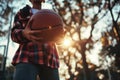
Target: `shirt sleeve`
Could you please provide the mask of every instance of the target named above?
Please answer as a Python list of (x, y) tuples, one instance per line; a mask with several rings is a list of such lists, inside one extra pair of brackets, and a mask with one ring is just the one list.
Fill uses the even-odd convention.
[[(16, 15), (14, 19), (13, 26), (11, 32), (11, 39), (15, 42), (21, 44), (25, 44), (23, 43), (29, 42), (29, 40), (25, 38), (23, 34), (22, 35), (23, 28), (24, 30), (26, 23), (25, 25), (26, 21), (25, 23), (24, 19), (21, 18), (21, 15), (20, 10)], [(23, 20), (23, 21), (22, 22), (22, 20)]]

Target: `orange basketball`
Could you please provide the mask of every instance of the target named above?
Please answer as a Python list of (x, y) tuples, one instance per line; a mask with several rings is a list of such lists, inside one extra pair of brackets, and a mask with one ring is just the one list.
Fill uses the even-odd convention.
[(39, 34), (41, 38), (42, 37), (44, 40), (45, 41), (56, 41), (63, 37), (64, 33), (63, 26), (63, 22), (61, 18), (55, 11), (47, 9), (43, 9), (37, 12), (37, 13), (32, 16), (32, 20), (33, 20), (31, 27), (32, 30), (41, 30), (41, 34)]

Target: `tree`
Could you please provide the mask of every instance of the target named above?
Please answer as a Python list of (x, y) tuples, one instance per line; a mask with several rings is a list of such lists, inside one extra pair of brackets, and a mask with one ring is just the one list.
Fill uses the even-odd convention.
[[(94, 45), (101, 41), (99, 40), (100, 38), (101, 37), (102, 42), (104, 41), (105, 46), (107, 46), (111, 45), (106, 42), (106, 40), (109, 40), (105, 38), (103, 39), (102, 37), (104, 36), (103, 33), (115, 34), (115, 32), (117, 32), (116, 36), (117, 34), (115, 41), (118, 37), (119, 40), (119, 26), (118, 26), (116, 21), (118, 21), (119, 20), (119, 12), (114, 14), (114, 15), (110, 12), (115, 9), (111, 8), (115, 6), (118, 7), (119, 5), (119, 0), (112, 1), (108, 0), (105, 1), (101, 0), (96, 1), (92, 0), (86, 0), (88, 1), (80, 0), (64, 0), (60, 3), (59, 1), (55, 0), (52, 1), (54, 2), (53, 6), (56, 6), (56, 11), (57, 9), (59, 13), (62, 17), (65, 24), (66, 32), (67, 30), (66, 35), (69, 36), (74, 43), (75, 44), (71, 47), (70, 47), (65, 51), (63, 50), (62, 52), (64, 56), (61, 57), (61, 58), (68, 68), (68, 72), (69, 76), (68, 79), (71, 80), (75, 80), (76, 77), (80, 77), (79, 76), (75, 74), (75, 72), (81, 73), (81, 68), (77, 66), (82, 64), (81, 63), (82, 61), (83, 70), (84, 76), (85, 74), (84, 80), (87, 80), (91, 78), (89, 75), (90, 75), (91, 68), (89, 68), (90, 66), (89, 58), (87, 56), (87, 52), (91, 53), (89, 52), (94, 49)], [(95, 37), (95, 31), (99, 31), (96, 27), (98, 26), (95, 26), (99, 24), (104, 20), (102, 23), (106, 24), (104, 25), (101, 24), (101, 29), (102, 27), (106, 30), (102, 31), (100, 31), (99, 35), (103, 35), (101, 36), (99, 36), (96, 40)], [(81, 35), (86, 35), (83, 33), (89, 26), (91, 29), (88, 34), (87, 38), (85, 38)], [(105, 78), (107, 79), (111, 80), (111, 76), (109, 71), (109, 67), (107, 65), (108, 74), (109, 76)], [(73, 61), (70, 59), (74, 59), (75, 63), (74, 68), (74, 74), (72, 71), (73, 70), (72, 65), (74, 65), (70, 63)], [(114, 20), (107, 22), (107, 19), (105, 22), (104, 18), (106, 19), (106, 17)], [(113, 19), (113, 18), (117, 13), (118, 15), (118, 16), (116, 20)], [(79, 54), (79, 52), (82, 57), (79, 59), (77, 58), (80, 58), (75, 55), (78, 54)], [(111, 33), (112, 32), (109, 32), (114, 30), (112, 24), (114, 25), (116, 31)], [(95, 70), (100, 68), (101, 66), (97, 67), (99, 68), (95, 67), (94, 66)], [(76, 40), (74, 37), (77, 33)], [(59, 5), (62, 3), (63, 3), (63, 6)], [(115, 37), (113, 34), (111, 37)], [(85, 30), (82, 32), (82, 31), (83, 28)], [(104, 58), (102, 59), (102, 55), (101, 58), (103, 61), (104, 59)], [(104, 57), (107, 57), (106, 54)], [(106, 26), (106, 28), (103, 27)], [(110, 35), (107, 36), (110, 37)], [(109, 51), (106, 49), (105, 49), (105, 50)], [(99, 73), (98, 71), (97, 75)], [(111, 14), (112, 16), (109, 15)], [(117, 11), (119, 11), (118, 9)], [(100, 29), (99, 27), (98, 29)], [(100, 77), (99, 75), (98, 77)], [(92, 78), (91, 80), (93, 80)], [(111, 5), (113, 6), (110, 6)], [(109, 16), (111, 17), (108, 17)], [(105, 60), (106, 62), (106, 59)], [(65, 74), (64, 75), (65, 77)]]
[[(7, 80), (10, 80), (6, 77), (10, 78), (11, 77), (12, 79), (12, 76), (8, 77), (8, 74), (9, 76), (10, 74), (8, 72), (13, 72), (13, 68), (12, 71), (10, 71), (10, 70), (6, 68), (6, 65), (8, 57), (8, 53), (10, 49), (9, 48), (9, 43), (11, 42), (10, 35), (12, 25), (13, 17), (15, 14), (17, 10), (15, 10), (17, 7), (16, 8), (14, 4), (18, 1), (14, 0), (0, 0), (0, 8), (1, 6), (0, 13), (1, 11), (0, 16), (0, 42), (1, 40), (0, 46), (4, 45), (3, 48), (5, 46), (6, 49), (5, 50), (2, 54), (3, 54), (2, 59), (3, 59), (2, 62), (2, 67), (0, 71), (0, 76), (1, 74), (0, 79), (2, 80), (6, 80), (7, 79)], [(9, 66), (9, 68), (11, 67), (13, 66)], [(23, 1), (22, 5), (24, 3)], [(6, 42), (6, 44), (3, 43)], [(1, 50), (1, 46), (0, 48)]]
[[(64, 47), (59, 46), (61, 66), (65, 66), (64, 67), (60, 67), (60, 76), (66, 80), (108, 80), (106, 79), (113, 80), (119, 80), (119, 74), (118, 70), (120, 65), (118, 63), (120, 62), (119, 51), (119, 35), (120, 17), (119, 19), (120, 13), (119, 6), (120, 0), (49, 0), (48, 3), (52, 4), (54, 10), (58, 12), (62, 18), (65, 26), (66, 33), (65, 38), (71, 40), (71, 45), (69, 45), (69, 47), (62, 46)], [(15, 2), (16, 4), (16, 0), (1, 0), (0, 7), (1, 5), (0, 22), (0, 36), (6, 36), (9, 30), (10, 17), (11, 13), (13, 13), (12, 18), (18, 10), (14, 4)], [(19, 3), (19, 8), (23, 6), (24, 2), (24, 1), (21, 0), (21, 3)], [(5, 25), (7, 28), (5, 31), (3, 28)], [(98, 63), (97, 65), (95, 62), (96, 60)], [(99, 56), (98, 57), (98, 58), (95, 57)], [(116, 18), (114, 17), (117, 16)]]

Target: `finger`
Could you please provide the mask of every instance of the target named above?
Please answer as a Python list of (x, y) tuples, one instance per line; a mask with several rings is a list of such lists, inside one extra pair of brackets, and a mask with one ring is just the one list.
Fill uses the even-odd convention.
[(35, 41), (39, 42), (43, 41), (43, 38), (41, 37), (37, 38), (36, 37)]
[(41, 37), (36, 36), (32, 35), (30, 37), (31, 41), (40, 41), (44, 39)]
[(41, 34), (41, 30), (31, 30), (30, 35), (32, 35), (37, 36)]

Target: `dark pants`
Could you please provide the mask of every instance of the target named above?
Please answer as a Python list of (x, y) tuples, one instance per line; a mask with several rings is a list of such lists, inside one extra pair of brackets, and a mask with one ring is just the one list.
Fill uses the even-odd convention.
[(28, 63), (20, 63), (16, 65), (16, 69), (14, 75), (14, 79), (12, 80), (37, 80), (37, 75), (41, 76), (40, 77), (40, 80), (59, 80), (59, 76), (58, 69), (55, 68), (55, 69), (42, 65), (36, 65)]

